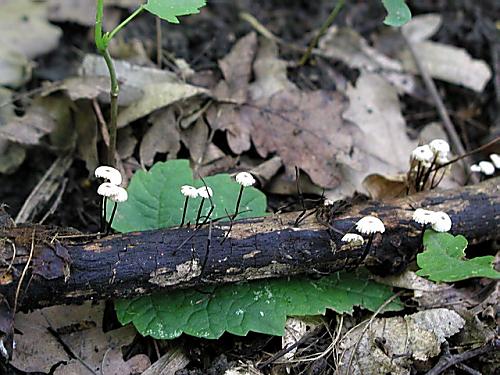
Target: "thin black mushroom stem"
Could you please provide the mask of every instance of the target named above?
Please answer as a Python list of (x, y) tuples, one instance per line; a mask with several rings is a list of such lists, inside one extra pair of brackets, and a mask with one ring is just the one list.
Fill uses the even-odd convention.
[(254, 177), (250, 173), (246, 172), (239, 172), (235, 177), (236, 182), (240, 185), (239, 193), (237, 197), (235, 211), (233, 215), (228, 215), (230, 221), (230, 225), (228, 230), (221, 243), (222, 244), (228, 237), (231, 232), (233, 225), (234, 220), (238, 217), (239, 211), (244, 190), (247, 187), (253, 186), (256, 181)]
[(99, 210), (100, 214), (100, 232), (103, 233), (106, 228), (107, 204), (107, 200), (110, 195), (114, 192), (113, 186), (117, 187), (121, 185), (122, 181), (122, 176), (119, 170), (109, 166), (100, 166), (96, 168), (94, 173), (96, 178), (100, 178), (105, 180), (106, 182), (98, 188), (98, 194), (103, 196), (100, 202)]
[(111, 229), (112, 223), (116, 214), (117, 206), (118, 202), (125, 202), (128, 198), (128, 193), (124, 188), (120, 187), (108, 182), (107, 182), (100, 185), (97, 191), (99, 195), (103, 196), (103, 208), (102, 213), (105, 223), (107, 214), (107, 198), (114, 202), (114, 205), (109, 222), (105, 229), (105, 235), (108, 235)]
[(197, 189), (198, 194), (202, 199), (199, 207), (198, 210), (196, 218), (196, 226), (197, 228), (206, 223), (210, 217), (214, 209), (214, 205), (212, 203), (208, 214), (206, 216), (204, 221), (203, 221), (200, 226), (200, 220), (205, 201), (205, 200), (209, 199), (211, 202), (211, 198), (213, 195), (213, 191), (210, 187), (206, 185), (202, 187)]
[[(190, 197), (191, 198), (195, 199), (199, 196), (198, 189), (192, 186), (188, 185), (183, 185), (181, 188), (181, 193), (185, 198), (182, 217), (179, 227), (183, 227), (185, 220), (189, 202)], [(201, 215), (201, 209), (197, 214)]]
[(381, 234), (385, 232), (385, 227), (382, 221), (378, 218), (374, 216), (365, 216), (356, 223), (356, 227), (357, 231), (364, 235), (368, 235), (368, 239), (358, 264), (361, 264), (370, 253), (373, 241), (377, 233), (381, 233)]

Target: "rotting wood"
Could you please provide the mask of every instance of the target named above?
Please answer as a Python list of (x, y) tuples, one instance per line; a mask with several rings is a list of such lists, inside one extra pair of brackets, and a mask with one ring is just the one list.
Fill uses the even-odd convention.
[[(12, 274), (4, 275), (0, 283), (0, 292), (11, 306), (18, 279), (26, 261), (33, 230), (37, 241), (33, 262), (18, 304), (21, 310), (64, 303), (77, 303), (92, 299), (131, 297), (157, 291), (275, 277), (330, 272), (358, 266), (363, 248), (350, 248), (340, 241), (341, 236), (337, 231), (346, 233), (361, 216), (375, 214), (385, 222), (386, 230), (383, 236), (377, 236), (365, 264), (375, 273), (385, 275), (402, 271), (415, 256), (421, 245), (421, 227), (410, 220), (414, 209), (420, 207), (448, 212), (453, 220), (452, 233), (465, 235), (472, 244), (500, 238), (500, 177), (473, 186), (440, 192), (428, 192), (385, 202), (373, 202), (351, 207), (340, 215), (330, 212), (309, 216), (297, 229), (292, 226), (299, 213), (289, 213), (236, 222), (227, 240), (223, 240), (229, 225), (225, 223), (212, 223), (210, 243), (208, 225), (196, 231), (185, 228), (148, 231), (111, 236), (97, 240), (90, 238), (85, 242), (78, 241), (61, 229), (42, 226), (0, 227), (0, 264), (5, 270), (11, 262), (13, 243), (17, 253)], [(333, 231), (323, 221), (329, 221)]]

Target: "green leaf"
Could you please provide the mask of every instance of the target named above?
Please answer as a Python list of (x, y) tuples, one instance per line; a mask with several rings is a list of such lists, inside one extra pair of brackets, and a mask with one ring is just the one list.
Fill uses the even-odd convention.
[(398, 27), (402, 26), (411, 20), (412, 15), (410, 10), (404, 0), (382, 0), (382, 2), (388, 13), (388, 14), (384, 20), (384, 24), (391, 26)]
[[(324, 314), (328, 307), (340, 313), (351, 313), (354, 306), (361, 306), (374, 311), (393, 295), (390, 288), (369, 280), (367, 271), (358, 274), (348, 273), (338, 273), (316, 280), (306, 278), (263, 280), (239, 284), (216, 287), (208, 287), (198, 291), (192, 290), (180, 290), (165, 294), (161, 293), (129, 300), (120, 300), (115, 303), (118, 318), (122, 324), (133, 323), (138, 331), (144, 336), (148, 335), (158, 339), (173, 339), (184, 333), (194, 336), (215, 339), (227, 332), (237, 335), (245, 335), (250, 331), (282, 336), (287, 316), (300, 316)], [(401, 304), (394, 302), (385, 307), (387, 312), (401, 309)]]
[[(135, 173), (130, 182), (128, 189), (129, 199), (125, 202), (119, 204), (112, 225), (114, 229), (120, 232), (126, 232), (156, 229), (178, 226), (181, 222), (185, 199), (180, 191), (181, 185), (191, 185), (197, 187), (204, 186), (203, 181), (193, 179), (188, 160), (171, 160), (157, 163), (148, 171), (139, 170)], [(204, 178), (205, 183), (212, 188), (213, 192), (212, 200), (215, 207), (211, 215), (212, 219), (223, 218), (234, 213), (240, 186), (229, 174), (219, 174)], [(244, 189), (237, 219), (266, 215), (266, 195), (251, 186)], [(186, 222), (194, 223), (196, 218), (201, 199), (190, 199), (186, 215)], [(202, 215), (208, 215), (210, 208), (210, 202), (206, 200), (203, 207)], [(108, 201), (108, 218), (113, 205)]]
[(493, 256), (487, 256), (479, 257), (468, 260), (465, 259), (465, 250), (468, 244), (466, 238), (460, 235), (454, 236), (448, 233), (438, 233), (432, 230), (426, 230), (424, 237), (424, 243), (425, 251), (417, 256), (417, 264), (422, 269), (416, 272), (421, 276), (426, 276), (433, 281), (438, 281), (453, 282), (475, 277), (486, 277), (496, 279), (500, 279), (500, 272), (495, 271), (492, 265), (494, 258)]
[(144, 9), (167, 21), (175, 24), (179, 23), (178, 16), (190, 15), (191, 14), (199, 13), (199, 9), (206, 5), (206, 0), (148, 0), (146, 5), (145, 5)]

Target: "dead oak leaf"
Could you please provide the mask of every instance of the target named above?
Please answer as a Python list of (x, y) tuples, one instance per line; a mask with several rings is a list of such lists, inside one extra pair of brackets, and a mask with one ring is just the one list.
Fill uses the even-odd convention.
[(350, 154), (353, 146), (353, 137), (358, 131), (354, 125), (342, 119), (342, 114), (347, 106), (347, 99), (340, 93), (320, 90), (308, 92), (297, 90), (281, 90), (269, 97), (261, 99), (253, 105), (244, 107), (242, 111), (242, 120), (247, 121), (250, 128), (253, 142), (259, 154), (264, 157), (272, 153), (279, 155), (283, 161), (289, 175), (293, 176), (294, 166), (298, 167), (308, 174), (313, 182), (320, 186), (330, 188), (338, 186), (340, 182), (340, 174), (338, 170), (338, 164), (347, 162), (350, 158)]
[[(213, 94), (220, 103), (217, 107), (211, 107), (207, 113), (207, 118), (212, 128), (227, 131), (227, 138), (229, 146), (234, 153), (240, 154), (250, 149), (251, 145), (250, 138), (250, 128), (241, 126), (240, 119), (241, 115), (240, 110), (236, 103), (243, 103), (247, 101), (248, 97), (249, 83), (252, 73), (252, 64), (255, 57), (257, 46), (257, 36), (253, 31), (239, 40), (231, 50), (227, 56), (219, 61), (219, 67), (222, 72), (224, 79), (219, 82), (214, 90)], [(232, 102), (231, 104), (223, 103), (227, 101)]]

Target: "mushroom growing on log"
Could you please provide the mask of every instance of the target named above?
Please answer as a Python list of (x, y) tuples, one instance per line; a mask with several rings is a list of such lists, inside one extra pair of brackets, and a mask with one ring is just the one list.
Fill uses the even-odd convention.
[(372, 215), (382, 219), (387, 231), (374, 241), (374, 249), (363, 263), (375, 273), (386, 275), (401, 272), (415, 257), (421, 246), (421, 227), (411, 220), (416, 207), (448, 212), (453, 220), (452, 234), (462, 234), (473, 244), (500, 238), (500, 178), (494, 178), (477, 185), (451, 190), (426, 192), (388, 201), (363, 203), (338, 215), (331, 206), (320, 207), (316, 215), (310, 215), (297, 227), (292, 227), (298, 213), (288, 213), (235, 222), (228, 237), (229, 224), (220, 222), (208, 224), (196, 230), (189, 228), (166, 229), (113, 235), (100, 239), (71, 234), (60, 228), (28, 225), (15, 227), (0, 217), (0, 271), (3, 275), (0, 284), (0, 292), (9, 305), (13, 306), (16, 290), (32, 248), (32, 259), (21, 286), (17, 306), (21, 310), (65, 303), (77, 303), (91, 299), (131, 297), (156, 291), (236, 282), (247, 280), (336, 271), (358, 266), (363, 253), (363, 246), (355, 246), (341, 241), (343, 235), (363, 216)]

